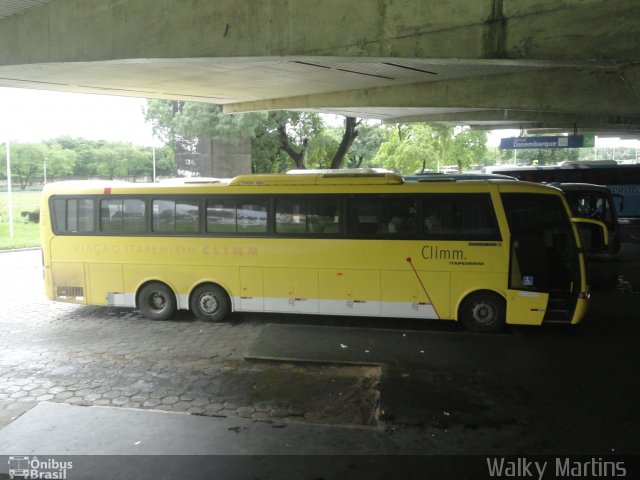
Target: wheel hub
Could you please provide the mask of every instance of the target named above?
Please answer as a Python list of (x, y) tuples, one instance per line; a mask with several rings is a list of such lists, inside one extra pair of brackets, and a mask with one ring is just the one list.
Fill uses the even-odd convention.
[(158, 310), (159, 311), (164, 309), (166, 304), (166, 300), (163, 295), (157, 292), (156, 292), (151, 296), (150, 301), (150, 305), (154, 310)]
[(477, 304), (473, 307), (472, 314), (475, 321), (482, 323), (489, 323), (495, 319), (496, 312), (492, 305), (484, 303)]
[(199, 306), (202, 311), (207, 314), (211, 314), (215, 313), (218, 309), (218, 301), (215, 295), (209, 294), (205, 294), (200, 297), (199, 302)]

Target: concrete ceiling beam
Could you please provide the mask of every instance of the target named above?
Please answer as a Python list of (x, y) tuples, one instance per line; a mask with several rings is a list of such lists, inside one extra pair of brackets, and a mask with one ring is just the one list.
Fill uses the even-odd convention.
[(580, 69), (563, 69), (541, 70), (510, 74), (451, 80), (444, 82), (433, 82), (334, 92), (223, 105), (226, 113), (235, 113), (260, 110), (307, 109), (319, 108), (336, 109), (345, 108), (407, 107), (476, 108), (495, 110), (523, 110), (562, 113), (574, 115), (600, 115), (637, 116), (640, 111), (640, 66), (634, 65), (620, 71), (603, 72)]
[(105, 0), (91, 2), (76, 0), (52, 0), (44, 5), (0, 20), (0, 65), (35, 63), (96, 61), (126, 59), (311, 55), (316, 56), (333, 56), (480, 59), (541, 59), (567, 61), (607, 60), (617, 62), (635, 61), (639, 59), (636, 39), (640, 34), (637, 0), (567, 0), (551, 2), (544, 0), (453, 0), (443, 1), (335, 0), (295, 0), (217, 0), (213, 2), (194, 0)]
[[(224, 105), (227, 112), (292, 109), (333, 113), (392, 121), (437, 113), (450, 113), (450, 122), (463, 122), (469, 111), (486, 110), (539, 112), (521, 119), (551, 113), (578, 117), (586, 115), (640, 117), (640, 11), (637, 0), (349, 0), (209, 0), (36, 0), (28, 2), (0, 0), (0, 86), (202, 101)], [(510, 119), (494, 120), (496, 126)]]
[(476, 111), (432, 114), (394, 118), (393, 123), (411, 123), (416, 122), (439, 123), (457, 123), (469, 125), (495, 124), (516, 125), (538, 123), (564, 125), (575, 125), (579, 128), (585, 125), (640, 125), (640, 116), (636, 117), (605, 115), (578, 115), (562, 113), (535, 111), (497, 110)]

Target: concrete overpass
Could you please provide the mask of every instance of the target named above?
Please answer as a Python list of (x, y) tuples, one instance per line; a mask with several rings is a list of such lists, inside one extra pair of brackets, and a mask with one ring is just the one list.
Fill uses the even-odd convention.
[(602, 132), (615, 131), (634, 135), (640, 132), (640, 9), (636, 0), (117, 0), (0, 0), (0, 86), (97, 93), (154, 98), (173, 98), (222, 104), (228, 113), (275, 109), (296, 109), (381, 119), (388, 122), (421, 121), (470, 124), (478, 128), (573, 129)]

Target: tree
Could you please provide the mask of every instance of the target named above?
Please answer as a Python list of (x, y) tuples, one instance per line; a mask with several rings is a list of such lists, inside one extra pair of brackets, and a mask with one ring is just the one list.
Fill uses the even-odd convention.
[(358, 135), (357, 127), (361, 124), (361, 121), (353, 117), (345, 117), (345, 129), (340, 143), (332, 159), (330, 169), (339, 169), (345, 156)]
[(386, 137), (374, 159), (375, 162), (385, 167), (404, 174), (430, 170), (437, 171), (445, 165), (457, 165), (460, 171), (483, 158), (486, 151), (486, 132), (478, 132), (465, 129), (457, 129), (452, 126), (435, 124), (415, 123), (413, 124), (401, 124), (385, 127)]
[[(173, 149), (169, 146), (165, 146), (155, 149), (156, 165), (156, 176), (161, 176), (174, 177), (177, 175), (175, 159)], [(146, 148), (145, 150), (152, 157), (152, 148)]]
[(192, 155), (196, 153), (199, 142), (204, 140), (219, 139), (230, 141), (246, 138), (255, 139), (257, 130), (267, 117), (266, 113), (253, 113), (233, 115), (224, 115), (220, 106), (212, 104), (163, 100), (148, 100), (145, 115), (146, 120), (151, 123), (155, 134), (172, 148), (175, 161), (181, 164), (175, 166), (180, 170), (189, 171), (195, 168), (190, 163)]
[(94, 157), (96, 160), (96, 170), (99, 175), (108, 178), (112, 180), (116, 177), (121, 177), (126, 175), (125, 160), (120, 157), (115, 149), (109, 148), (102, 148), (94, 152)]
[(305, 169), (310, 139), (314, 136), (318, 135), (323, 130), (323, 124), (318, 114), (302, 112), (295, 112), (279, 111), (277, 112), (269, 112), (268, 122), (266, 130), (271, 131), (275, 130), (277, 136), (279, 148), (291, 158), (298, 169)]
[[(25, 190), (27, 186), (34, 177), (42, 175), (44, 163), (44, 149), (41, 145), (24, 143), (12, 143), (10, 146), (11, 162), (11, 170), (12, 178), (17, 178), (21, 190)], [(6, 159), (3, 154), (3, 165), (6, 165)], [(4, 169), (6, 176), (6, 166)]]
[(464, 129), (455, 136), (452, 147), (452, 152), (451, 160), (456, 159), (459, 173), (472, 166), (481, 164), (486, 154), (487, 150), (486, 144), (487, 140), (486, 132), (468, 129)]
[(123, 164), (124, 176), (128, 177), (135, 181), (137, 177), (152, 177), (152, 156), (151, 152), (132, 147), (130, 144), (118, 144), (114, 149), (119, 161)]
[(384, 127), (385, 138), (372, 162), (399, 173), (408, 174), (418, 171), (437, 168), (437, 161), (435, 157), (435, 146), (433, 141), (431, 129), (425, 124), (397, 124)]
[(77, 155), (75, 151), (68, 149), (57, 143), (48, 146), (44, 153), (46, 157), (47, 175), (47, 179), (51, 181), (55, 180), (57, 178), (67, 176), (72, 174), (74, 170), (77, 158)]
[[(318, 114), (294, 112), (284, 112), (270, 112), (270, 121), (274, 123), (278, 136), (280, 148), (294, 161), (296, 168), (303, 169), (308, 167), (337, 169), (341, 167), (346, 155), (358, 134), (357, 128), (362, 122), (353, 117), (345, 117), (345, 127), (339, 140), (336, 135), (337, 129), (328, 129)], [(313, 152), (313, 160), (307, 160)]]
[(360, 123), (357, 119), (349, 117), (345, 118), (345, 128), (335, 142), (334, 132), (327, 132), (327, 127), (320, 116), (314, 113), (283, 111), (261, 112), (229, 115), (223, 113), (220, 106), (210, 104), (160, 100), (149, 100), (145, 114), (147, 121), (152, 123), (156, 135), (171, 145), (177, 155), (184, 151), (193, 153), (200, 139), (220, 139), (231, 140), (241, 138), (251, 138), (253, 159), (252, 170), (256, 172), (266, 172), (283, 171), (292, 167), (302, 169), (322, 165), (322, 168), (339, 168), (342, 164), (346, 154), (358, 135), (358, 127)]
[(384, 139), (384, 132), (379, 124), (373, 124), (364, 122), (358, 128), (358, 134), (346, 155), (346, 168), (358, 168), (370, 166), (376, 166), (372, 162)]

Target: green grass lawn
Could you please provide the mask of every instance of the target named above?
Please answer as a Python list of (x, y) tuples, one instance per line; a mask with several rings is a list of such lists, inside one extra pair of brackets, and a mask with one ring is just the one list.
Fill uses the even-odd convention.
[(40, 192), (28, 192), (14, 191), (12, 196), (13, 206), (13, 224), (14, 234), (12, 239), (9, 238), (9, 233), (8, 212), (7, 208), (8, 202), (8, 197), (6, 192), (0, 193), (0, 250), (39, 246), (39, 224), (27, 222), (26, 218), (21, 216), (21, 211), (32, 211), (39, 208), (40, 196)]

